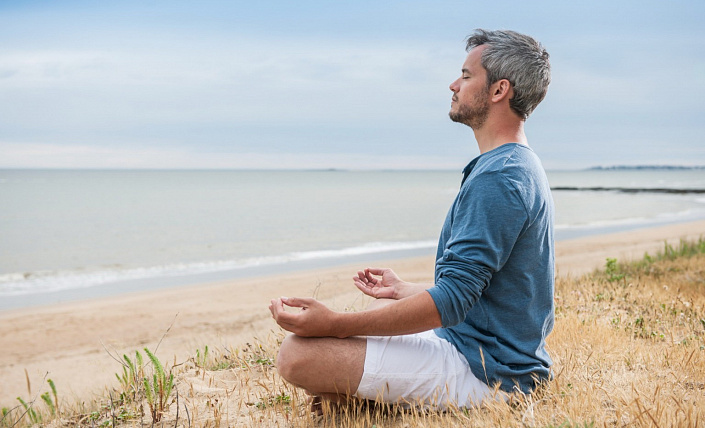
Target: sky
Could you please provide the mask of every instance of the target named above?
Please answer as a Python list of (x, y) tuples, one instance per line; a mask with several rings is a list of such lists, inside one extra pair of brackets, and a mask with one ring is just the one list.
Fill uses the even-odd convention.
[(448, 85), (458, 77), (465, 57), (464, 38), (476, 28), (515, 30), (536, 37), (551, 54), (552, 82), (546, 98), (525, 123), (529, 143), (549, 170), (619, 165), (705, 165), (705, 120), (699, 111), (705, 92), (705, 3), (701, 0), (677, 1), (409, 1), (153, 1), (0, 0), (0, 168), (223, 168), (460, 169), (479, 152), (471, 130), (448, 119), (451, 95)]

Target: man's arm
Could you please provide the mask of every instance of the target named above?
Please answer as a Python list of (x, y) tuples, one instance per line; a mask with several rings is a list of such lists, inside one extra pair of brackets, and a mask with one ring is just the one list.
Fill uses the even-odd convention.
[(436, 262), (435, 286), (429, 292), (442, 315), (443, 327), (451, 327), (464, 321), (468, 313), (489, 285), (495, 273), (500, 271), (511, 255), (519, 237), (529, 221), (528, 214), (521, 195), (514, 185), (501, 172), (492, 171), (479, 174), (461, 188), (453, 215), (454, 220), (444, 246), (443, 254)]
[[(323, 303), (311, 298), (288, 298), (284, 297), (272, 300), (269, 308), (273, 317), (281, 327), (299, 336), (308, 337), (334, 337), (343, 338), (353, 336), (390, 336), (416, 333), (436, 328), (441, 326), (441, 318), (434, 302), (429, 293), (425, 292), (420, 292), (406, 298), (394, 301), (387, 305), (379, 308), (358, 312), (335, 312), (329, 309)], [(285, 311), (285, 306), (301, 308), (301, 312), (295, 313)]]

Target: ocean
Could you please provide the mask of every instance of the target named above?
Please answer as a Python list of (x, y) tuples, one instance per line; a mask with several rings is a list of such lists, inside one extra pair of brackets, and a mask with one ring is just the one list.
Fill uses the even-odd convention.
[[(168, 287), (348, 263), (365, 263), (380, 259), (434, 254), (440, 227), (459, 186), (462, 173), (454, 171), (333, 171), (133, 170), (0, 170), (0, 310)], [(622, 169), (608, 170), (548, 171), (556, 208), (556, 240), (667, 223), (705, 219), (705, 169)]]

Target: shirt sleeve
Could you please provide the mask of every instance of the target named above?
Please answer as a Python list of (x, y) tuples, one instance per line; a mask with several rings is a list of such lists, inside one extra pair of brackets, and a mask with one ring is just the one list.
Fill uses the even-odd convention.
[(436, 263), (436, 285), (428, 290), (434, 300), (440, 315), (443, 327), (454, 326), (464, 321), (468, 312), (489, 285), (493, 274), (501, 269), (508, 259), (517, 240), (524, 229), (528, 216), (518, 192), (507, 179), (497, 172), (482, 173), (476, 177), (462, 189), (454, 209), (450, 236), (441, 257)]

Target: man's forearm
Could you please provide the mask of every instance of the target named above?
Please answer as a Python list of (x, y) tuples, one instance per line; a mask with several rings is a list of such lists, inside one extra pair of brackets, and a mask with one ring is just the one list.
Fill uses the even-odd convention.
[(402, 287), (395, 297), (395, 299), (402, 299), (410, 297), (417, 294), (422, 293), (429, 288), (433, 287), (433, 284), (425, 284), (409, 283), (405, 283), (404, 287)]
[(379, 336), (390, 336), (416, 333), (436, 328), (441, 327), (441, 317), (432, 298), (428, 292), (423, 291), (393, 302), (382, 307), (360, 312), (337, 313), (332, 327), (336, 336), (341, 338), (360, 335)]

